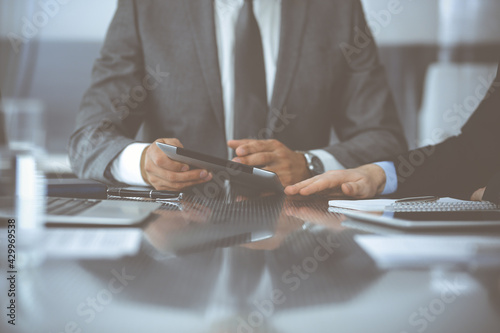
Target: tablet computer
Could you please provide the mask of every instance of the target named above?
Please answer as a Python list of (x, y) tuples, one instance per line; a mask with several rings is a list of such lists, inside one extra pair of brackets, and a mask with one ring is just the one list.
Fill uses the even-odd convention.
[(157, 146), (171, 159), (179, 162), (184, 163), (196, 168), (205, 169), (212, 172), (215, 180), (228, 180), (234, 183), (246, 186), (250, 188), (264, 192), (269, 192), (282, 193), (284, 189), (277, 175), (273, 172), (235, 162), (228, 160), (215, 157), (183, 148), (156, 142)]
[(382, 214), (369, 213), (344, 209), (340, 209), (335, 211), (342, 214), (351, 219), (366, 222), (403, 229), (415, 230), (422, 229), (472, 228), (485, 227), (500, 227), (500, 210), (476, 211), (422, 212), (393, 212), (387, 211)]

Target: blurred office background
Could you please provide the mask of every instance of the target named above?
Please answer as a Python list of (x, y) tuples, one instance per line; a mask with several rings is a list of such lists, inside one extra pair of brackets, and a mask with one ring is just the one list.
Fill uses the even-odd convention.
[[(411, 147), (440, 141), (447, 136), (457, 134), (461, 126), (487, 91), (483, 86), (491, 81), (500, 53), (500, 0), (362, 0), (365, 6), (366, 15), (378, 43), (382, 62), (385, 66)], [(44, 103), (46, 112), (46, 148), (50, 154), (59, 156), (58, 162), (63, 160), (81, 98), (89, 84), (93, 61), (98, 55), (108, 25), (116, 8), (117, 0), (0, 0), (0, 88), (5, 98), (30, 98), (39, 99)], [(23, 38), (20, 42), (12, 43), (13, 35)]]

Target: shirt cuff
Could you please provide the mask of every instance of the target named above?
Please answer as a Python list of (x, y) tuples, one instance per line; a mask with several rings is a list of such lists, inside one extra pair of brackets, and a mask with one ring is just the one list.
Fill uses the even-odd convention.
[(385, 187), (381, 195), (387, 195), (392, 194), (396, 192), (398, 188), (398, 183), (396, 170), (395, 166), (393, 162), (386, 161), (382, 162), (378, 162), (373, 164), (377, 165), (383, 169), (385, 173), (386, 177), (386, 182)]
[(144, 143), (134, 143), (127, 146), (115, 159), (112, 163), (110, 171), (114, 179), (119, 182), (134, 186), (149, 186), (142, 177), (140, 165), (142, 154), (144, 150), (150, 144)]
[(314, 150), (308, 151), (312, 154), (316, 156), (320, 159), (323, 164), (325, 171), (338, 170), (342, 170), (346, 168), (330, 153), (325, 150), (319, 149), (316, 150)]

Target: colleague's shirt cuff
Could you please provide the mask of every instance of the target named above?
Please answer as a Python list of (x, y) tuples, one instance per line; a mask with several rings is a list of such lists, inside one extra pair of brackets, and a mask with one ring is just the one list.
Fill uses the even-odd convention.
[(111, 166), (111, 174), (116, 181), (135, 186), (147, 186), (147, 184), (142, 177), (141, 172), (140, 164), (143, 151), (150, 144), (142, 143), (133, 143), (126, 147), (114, 160)]
[(323, 164), (325, 171), (338, 170), (342, 170), (346, 168), (330, 153), (325, 150), (321, 149), (317, 149), (319, 150), (311, 150), (310, 153), (313, 154), (319, 158)]
[(396, 192), (398, 188), (398, 183), (396, 170), (395, 166), (393, 162), (386, 161), (382, 162), (378, 162), (373, 164), (377, 165), (383, 169), (385, 173), (386, 177), (386, 182), (385, 187), (382, 193), (380, 194), (385, 195), (387, 195), (392, 194)]

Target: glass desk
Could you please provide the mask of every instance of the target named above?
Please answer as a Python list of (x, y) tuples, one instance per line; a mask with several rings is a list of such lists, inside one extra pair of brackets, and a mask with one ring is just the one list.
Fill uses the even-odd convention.
[[(348, 227), (344, 217), (327, 212), (327, 199), (300, 200), (278, 197), (208, 199), (186, 196), (181, 202), (166, 204), (141, 226), (143, 233), (140, 249), (137, 254), (116, 260), (47, 260), (40, 266), (21, 270), (18, 275), (17, 324), (14, 328), (1, 320), (0, 332), (93, 332), (150, 333), (157, 332), (188, 333), (263, 332), (275, 333), (334, 332), (440, 332), (500, 332), (500, 270), (476, 271), (431, 267), (427, 269), (381, 271), (353, 239), (355, 235), (369, 232)], [(2, 309), (6, 309), (6, 296), (2, 294), (0, 301)], [(3, 255), (0, 262), (5, 268)]]

